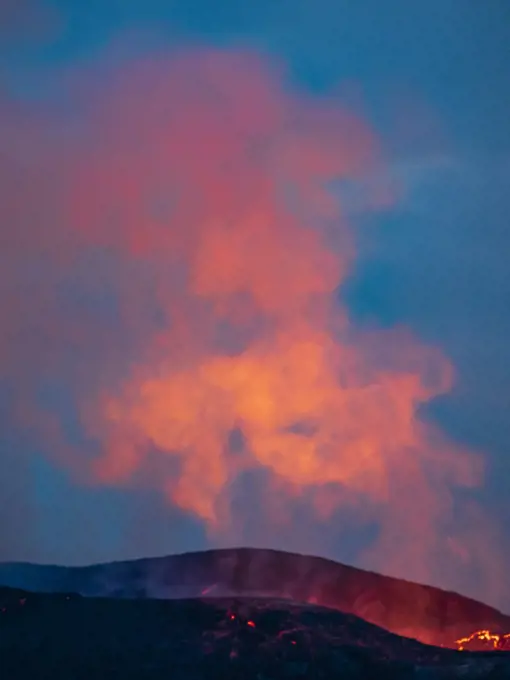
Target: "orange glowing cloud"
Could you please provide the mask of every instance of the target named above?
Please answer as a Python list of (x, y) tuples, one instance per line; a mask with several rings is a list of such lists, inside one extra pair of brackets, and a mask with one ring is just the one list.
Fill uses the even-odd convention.
[[(80, 91), (85, 114), (63, 155), (58, 236), (63, 247), (47, 256), (72, 278), (78, 256), (88, 250), (108, 253), (113, 267), (103, 275), (114, 290), (121, 333), (138, 339), (116, 376), (89, 382), (77, 401), (81, 423), (88, 438), (99, 446), (100, 455), (67, 462), (93, 483), (136, 484), (138, 471), (150, 466), (155, 455), (173, 461), (172, 473), (154, 475), (154, 484), (175, 503), (204, 521), (213, 534), (235, 537), (235, 520), (231, 512), (231, 491), (237, 480), (251, 470), (264, 469), (272, 483), (264, 494), (281, 493), (289, 503), (313, 489), (311, 510), (322, 522), (347, 503), (358, 505), (362, 513), (381, 524), (373, 564), (405, 571), (410, 578), (428, 579), (439, 545), (447, 546), (452, 516), (452, 488), (479, 484), (481, 472), (478, 457), (451, 444), (417, 415), (421, 406), (452, 387), (452, 368), (436, 349), (423, 346), (404, 329), (360, 332), (350, 321), (348, 311), (339, 301), (339, 291), (354, 264), (355, 251), (336, 183), (361, 181), (382, 168), (377, 140), (367, 124), (346, 112), (336, 100), (314, 99), (285, 89), (283, 75), (255, 54), (199, 50), (144, 60), (109, 71), (101, 87), (92, 78)], [(96, 340), (84, 317), (66, 324), (52, 302), (46, 307), (54, 328), (79, 350), (92, 340), (105, 363), (115, 360), (117, 337), (104, 330)], [(242, 450), (233, 452), (228, 440), (233, 430), (242, 432)], [(88, 285), (99, 285), (93, 270), (86, 272)]]

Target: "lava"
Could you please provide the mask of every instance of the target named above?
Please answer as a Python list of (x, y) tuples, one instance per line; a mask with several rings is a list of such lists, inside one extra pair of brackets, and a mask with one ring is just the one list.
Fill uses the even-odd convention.
[(456, 643), (460, 651), (468, 649), (475, 650), (488, 649), (486, 648), (505, 651), (510, 650), (510, 633), (504, 634), (493, 633), (489, 630), (480, 630), (474, 632), (470, 635), (456, 640)]
[[(510, 617), (491, 607), (452, 592), (393, 578), (320, 558), (277, 551), (240, 548), (208, 551), (124, 562), (73, 568), (20, 564), (0, 564), (0, 583), (18, 588), (64, 593), (77, 592), (83, 596), (130, 599), (157, 599), (239, 597), (272, 598), (291, 602), (313, 604), (353, 615), (396, 634), (428, 644), (458, 649), (459, 645), (467, 647), (495, 648), (493, 640), (476, 640), (473, 631), (490, 631), (489, 635), (502, 634), (510, 629)], [(228, 612), (233, 622), (251, 620), (258, 626), (256, 618), (233, 609)], [(504, 637), (497, 650), (501, 651), (508, 641)], [(472, 636), (470, 642), (456, 642)]]
[[(506, 634), (502, 634), (492, 633), (488, 630), (478, 630), (467, 636), (459, 639), (455, 641), (458, 651), (479, 651), (494, 650), (503, 652), (510, 651), (510, 633)], [(277, 632), (276, 639), (284, 639), (293, 645), (297, 644), (295, 637), (300, 634), (306, 633), (306, 629), (299, 627), (292, 627), (294, 628), (284, 629)], [(228, 616), (228, 620), (235, 621), (242, 626), (246, 626), (252, 628), (256, 628), (256, 622), (250, 619), (246, 620), (232, 613)], [(445, 640), (443, 644), (437, 646), (444, 648), (453, 648), (450, 640)]]
[(339, 676), (349, 680), (389, 677), (411, 680), (423, 674), (432, 679), (452, 678), (475, 679), (505, 677), (510, 667), (510, 657), (504, 654), (480, 654), (467, 650), (460, 654), (456, 650), (437, 648), (392, 634), (355, 616), (322, 607), (261, 598), (208, 598), (166, 601), (71, 597), (67, 595), (31, 593), (0, 588), (0, 603), (10, 602), (9, 612), (17, 615), (0, 617), (0, 657), (5, 677), (77, 677), (84, 669), (88, 678), (104, 678), (112, 668), (120, 676), (166, 678), (170, 667), (175, 679), (225, 677), (252, 680), (263, 677), (298, 677), (309, 680)]

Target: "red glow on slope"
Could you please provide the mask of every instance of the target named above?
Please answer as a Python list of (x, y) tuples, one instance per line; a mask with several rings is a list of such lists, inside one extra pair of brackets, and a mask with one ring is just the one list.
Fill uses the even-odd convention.
[(497, 634), (485, 629), (473, 632), (471, 635), (455, 640), (459, 650), (481, 650), (485, 649), (504, 650), (510, 650), (510, 633), (506, 634)]

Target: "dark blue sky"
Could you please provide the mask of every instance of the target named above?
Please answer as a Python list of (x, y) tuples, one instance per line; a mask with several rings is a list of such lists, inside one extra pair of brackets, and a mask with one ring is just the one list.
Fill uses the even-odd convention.
[[(36, 3), (0, 1), (0, 104), (10, 111), (17, 108), (67, 123), (77, 112), (65, 104), (60, 83), (78, 68), (101, 74), (105, 63), (120, 63), (144, 55), (186, 47), (250, 48), (287, 67), (286, 84), (312, 96), (338, 91), (369, 121), (381, 139), (390, 178), (399, 184), (399, 199), (387, 210), (375, 213), (355, 199), (346, 201), (359, 250), (353, 270), (337, 294), (347, 304), (356, 328), (407, 326), (425, 343), (440, 347), (456, 369), (454, 390), (425, 405), (420, 417), (437, 423), (455, 441), (482, 452), (487, 466), (486, 480), (475, 496), (500, 531), (501, 560), (510, 558), (510, 543), (506, 529), (510, 522), (510, 272), (510, 120), (510, 9), (504, 0), (350, 1), (260, 0), (254, 4), (228, 0), (179, 2), (171, 0), (59, 0)], [(212, 543), (200, 521), (169, 504), (147, 483), (132, 488), (93, 487), (72, 481), (67, 471), (40, 454), (37, 436), (15, 424), (12, 414), (11, 385), (6, 377), (0, 401), (0, 509), (3, 535), (0, 558), (80, 563), (201, 548)], [(324, 543), (302, 544), (297, 527), (316, 525), (301, 509), (287, 528), (267, 537), (268, 544), (290, 549), (315, 550), (345, 561), (358, 561), (359, 535), (338, 535), (330, 526)], [(75, 438), (79, 416), (67, 398), (66, 385), (40, 392), (44, 408), (57, 411)], [(108, 273), (97, 274), (106, 284), (83, 304), (92, 306), (104, 325), (115, 324), (114, 304), (108, 299)], [(27, 150), (24, 165), (1, 179), (4, 201), (9, 187), (24, 182), (41, 157)], [(16, 280), (20, 287), (34, 274), (35, 263), (19, 260)], [(248, 516), (244, 534), (235, 536), (233, 542), (263, 542)], [(93, 366), (115, 364), (115, 358), (102, 355), (99, 339)], [(481, 595), (474, 572), (458, 585)], [(2, 135), (0, 152), (7, 158), (12, 151), (9, 134)], [(503, 585), (497, 602), (510, 610), (510, 591)], [(75, 376), (76, 355), (60, 357), (71, 367), (61, 375)], [(23, 309), (13, 309), (22, 329), (31, 328)], [(0, 227), (0, 236), (17, 228), (6, 218)], [(45, 209), (34, 204), (31, 217), (35, 222)], [(79, 293), (70, 292), (71, 305), (79, 306)], [(13, 294), (6, 282), (0, 296)]]

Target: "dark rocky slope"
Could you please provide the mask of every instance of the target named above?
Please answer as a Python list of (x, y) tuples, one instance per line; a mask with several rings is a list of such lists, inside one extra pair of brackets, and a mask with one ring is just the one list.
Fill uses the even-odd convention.
[(357, 680), (438, 680), (449, 678), (492, 680), (510, 678), (510, 656), (505, 653), (470, 653), (432, 647), (389, 633), (354, 616), (312, 605), (297, 605), (286, 601), (255, 599), (135, 600), (88, 598), (70, 594), (35, 594), (3, 588), (0, 592), (0, 677), (6, 680), (81, 680), (133, 679), (142, 680), (278, 680), (282, 678)]
[(244, 549), (227, 549), (74, 568), (18, 564), (0, 564), (0, 584), (47, 592), (77, 592), (83, 595), (124, 598), (185, 598), (207, 596), (258, 596), (283, 598), (295, 601), (316, 603), (351, 613), (395, 633), (414, 638), (426, 643), (456, 647), (455, 641), (483, 628), (498, 633), (510, 633), (510, 617), (486, 605), (450, 592), (384, 576), (323, 559), (270, 550)]

